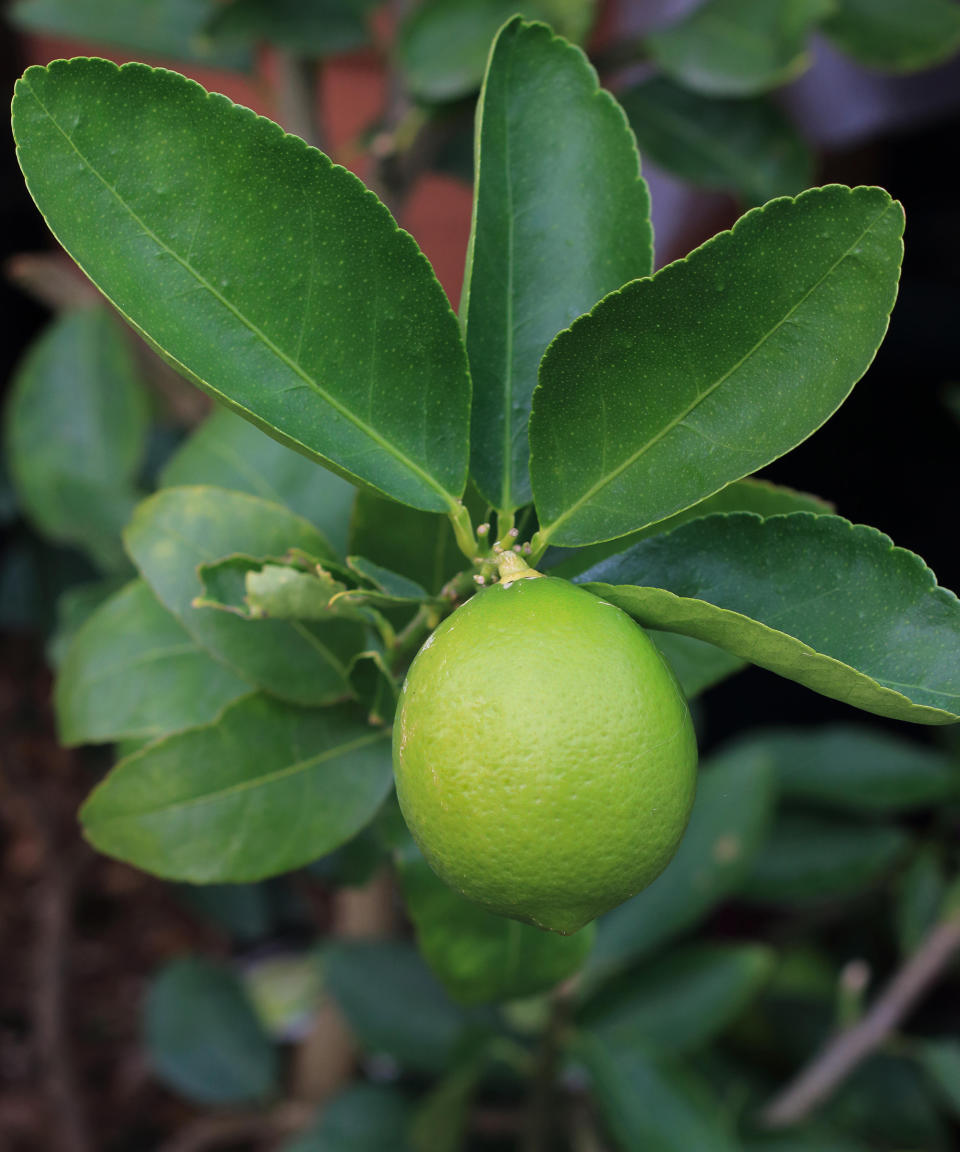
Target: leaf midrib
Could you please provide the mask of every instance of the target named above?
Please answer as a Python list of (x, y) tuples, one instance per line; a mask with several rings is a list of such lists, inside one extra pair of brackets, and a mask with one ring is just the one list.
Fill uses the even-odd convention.
[[(558, 517), (539, 532), (541, 540), (546, 541), (553, 535), (557, 527), (568, 520), (599, 492), (617, 479), (630, 468), (650, 449), (687, 418), (694, 410), (748, 361), (793, 315), (853, 252), (874, 227), (890, 210), (893, 204), (889, 202), (870, 222), (859, 235), (839, 257), (776, 323), (735, 363), (671, 421), (608, 474), (596, 482)], [(648, 521), (634, 530), (645, 527), (652, 521)]]
[(284, 352), (251, 320), (229, 301), (195, 268), (160, 238), (133, 209), (77, 146), (27, 80), (23, 78), (22, 82), (43, 112), (83, 164), (145, 233), (150, 238), (185, 270), (274, 355), (334, 410), (438, 494), (453, 511), (457, 505), (457, 499), (437, 481), (396, 446), (388, 441), (375, 429), (330, 394), (296, 362)]

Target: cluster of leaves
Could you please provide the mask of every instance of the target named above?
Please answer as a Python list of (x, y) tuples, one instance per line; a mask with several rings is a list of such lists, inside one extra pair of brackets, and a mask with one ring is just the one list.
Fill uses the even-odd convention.
[[(71, 314), (54, 324), (21, 368), (7, 422), (10, 466), (23, 506), (48, 537), (85, 548), (106, 579), (70, 594), (58, 636), (57, 718), (65, 743), (115, 743), (120, 760), (81, 813), (88, 836), (100, 849), (174, 881), (247, 883), (309, 865), (340, 878), (393, 859), (419, 944), (335, 944), (283, 975), (298, 994), (333, 996), (366, 1049), (433, 1083), (414, 1113), (397, 1087), (366, 1086), (344, 1098), (297, 1147), (458, 1147), (477, 1091), (511, 1092), (528, 1077), (546, 989), (582, 969), (581, 991), (562, 1039), (573, 1091), (588, 1068), (604, 1126), (624, 1148), (772, 1149), (748, 1124), (770, 1081), (758, 1072), (771, 1054), (803, 1060), (834, 1020), (830, 951), (686, 939), (723, 902), (835, 907), (901, 869), (896, 922), (908, 949), (945, 910), (954, 860), (939, 827), (923, 842), (897, 818), (912, 806), (957, 803), (957, 763), (861, 729), (752, 737), (706, 765), (693, 820), (677, 858), (649, 890), (568, 941), (482, 912), (443, 887), (399, 827), (390, 795), (389, 722), (398, 679), (417, 642), (464, 595), (490, 558), (473, 525), (492, 516), (556, 572), (579, 580), (651, 627), (691, 697), (750, 661), (880, 715), (935, 724), (957, 720), (959, 607), (917, 557), (831, 513), (822, 501), (750, 477), (827, 420), (868, 365), (885, 330), (899, 271), (902, 213), (881, 189), (830, 187), (769, 205), (654, 277), (647, 193), (626, 119), (577, 50), (539, 26), (511, 20), (495, 41), (480, 102), (474, 222), (459, 324), (417, 247), (355, 178), (268, 123), (171, 73), (86, 59), (28, 70), (14, 99), (15, 130), (27, 183), (59, 240), (118, 310), (166, 359), (223, 404), (163, 465), (153, 493), (140, 500), (146, 401), (120, 330), (99, 310)], [(255, 982), (200, 961), (182, 961), (159, 975), (146, 1014), (154, 1063), (180, 1090), (211, 1103), (267, 1099), (279, 1089), (275, 1042), (290, 1022)], [(268, 922), (276, 890), (258, 883), (210, 898), (222, 919)], [(949, 1141), (940, 1114), (928, 1104), (922, 1138), (915, 1115), (884, 1129), (936, 1150)], [(840, 1140), (867, 1136), (872, 1087), (831, 1118)], [(942, 1081), (957, 1049), (918, 1044), (920, 1062)], [(876, 1075), (917, 1079), (913, 1056)], [(799, 1038), (781, 1020), (793, 1011), (812, 1024)], [(68, 389), (71, 418), (50, 427)], [(794, 1148), (827, 1146), (818, 1130)]]

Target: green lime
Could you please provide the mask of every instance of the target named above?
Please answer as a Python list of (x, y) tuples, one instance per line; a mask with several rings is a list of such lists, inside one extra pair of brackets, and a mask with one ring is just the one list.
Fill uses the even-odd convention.
[(687, 704), (669, 668), (645, 632), (620, 609), (560, 579), (539, 576), (497, 584), (478, 593), (440, 625), (416, 656), (404, 685), (394, 731), (394, 765), (400, 807), (416, 841), (435, 872), (453, 888), (492, 911), (567, 935), (646, 887), (673, 856), (687, 822), (695, 791), (696, 744)]

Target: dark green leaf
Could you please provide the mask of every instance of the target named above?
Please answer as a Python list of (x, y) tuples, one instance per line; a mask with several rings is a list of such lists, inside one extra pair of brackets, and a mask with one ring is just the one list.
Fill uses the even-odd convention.
[(245, 494), (211, 487), (164, 489), (140, 505), (124, 536), (133, 559), (158, 598), (200, 645), (240, 675), (279, 697), (303, 704), (323, 704), (347, 695), (346, 666), (352, 653), (364, 646), (359, 626), (341, 620), (315, 624), (269, 619), (250, 621), (212, 608), (193, 608), (194, 599), (203, 591), (197, 567), (239, 553), (261, 558), (282, 556), (293, 547), (323, 558), (332, 555), (328, 544), (318, 531), (285, 508)]
[(185, 442), (166, 464), (160, 476), (160, 487), (211, 485), (248, 493), (286, 506), (318, 527), (339, 556), (346, 553), (348, 528), (356, 491), (354, 486), (312, 461), (273, 440), (254, 425), (219, 406)]
[(395, 1088), (362, 1083), (352, 1085), (341, 1094), (325, 1104), (318, 1123), (299, 1137), (282, 1145), (279, 1152), (389, 1152), (414, 1152), (407, 1136), (411, 1120), (411, 1110), (403, 1095)]
[(448, 1067), (454, 1052), (465, 1031), (469, 1016), (450, 1001), (412, 946), (396, 942), (369, 943), (336, 943), (325, 951), (323, 965), (325, 985), (342, 1010), (361, 1045), (368, 1049), (387, 1053), (411, 1069), (435, 1074)]
[(933, 845), (919, 850), (902, 875), (897, 885), (894, 915), (900, 952), (906, 957), (914, 952), (926, 935), (940, 918), (946, 896), (947, 886), (939, 851)]
[(936, 1041), (928, 1041), (921, 1044), (919, 1054), (923, 1066), (937, 1088), (941, 1097), (955, 1116), (960, 1117), (960, 1040), (948, 1039)]
[(650, 630), (649, 635), (666, 659), (678, 681), (685, 696), (689, 700), (743, 668), (746, 662), (717, 647), (680, 634)]
[(376, 651), (358, 653), (351, 663), (348, 674), (350, 683), (359, 701), (367, 711), (368, 722), (374, 725), (388, 725), (392, 723), (397, 703), (399, 685), (392, 675), (381, 653)]
[(234, 0), (219, 5), (206, 31), (218, 40), (230, 41), (235, 40), (247, 41), (263, 39), (286, 48), (301, 56), (319, 57), (341, 53), (362, 47), (370, 39), (365, 16), (366, 12), (372, 5), (371, 0), (310, 0), (309, 4), (301, 0)]
[(468, 454), (469, 382), (458, 324), (432, 271), (412, 239), (353, 175), (271, 123), (175, 74), (132, 63), (120, 69), (106, 61), (82, 59), (29, 69), (18, 85), (13, 108), (18, 155), (31, 192), (60, 242), (106, 296), (188, 378), (284, 443), (399, 500), (433, 511), (454, 511), (465, 484)]
[(578, 1050), (589, 1070), (599, 1112), (622, 1152), (712, 1152), (737, 1152), (737, 1145), (728, 1131), (730, 1125), (719, 1104), (688, 1072), (657, 1060), (635, 1048), (610, 1048), (591, 1037), (581, 1037)]
[(6, 417), (6, 449), (9, 468), (23, 510), (41, 533), (55, 541), (84, 548), (101, 568), (112, 572), (128, 567), (119, 536), (137, 501), (133, 483), (144, 452), (148, 418), (148, 398), (138, 377), (131, 349), (118, 323), (102, 308), (92, 308), (65, 314), (53, 322), (30, 349), (14, 380)]
[(928, 68), (949, 58), (960, 48), (960, 9), (954, 0), (912, 0), (908, 6), (900, 0), (834, 0), (832, 13), (824, 23), (823, 30), (836, 46), (864, 65), (888, 72), (906, 72)]
[(249, 696), (229, 707), (215, 723), (168, 737), (121, 762), (94, 791), (80, 812), (86, 836), (100, 850), (160, 876), (198, 883), (251, 881), (297, 868), (341, 845), (371, 820), (391, 786), (390, 742), (384, 730), (370, 728), (352, 704), (317, 710), (300, 709), (259, 696)]
[(279, 1072), (277, 1054), (260, 1025), (237, 977), (231, 971), (201, 958), (181, 958), (165, 966), (154, 979), (147, 996), (145, 1011), (145, 1039), (149, 1059), (159, 1076), (180, 1093), (197, 1102), (209, 1105), (238, 1104), (265, 1100), (276, 1089)]
[(824, 1111), (843, 1130), (864, 1141), (873, 1152), (904, 1152), (915, 1149), (925, 1152), (953, 1152), (955, 1143), (937, 1108), (922, 1071), (915, 1061), (890, 1055), (874, 1055), (856, 1069)]
[(609, 292), (652, 271), (653, 257), (649, 197), (633, 138), (621, 109), (609, 94), (599, 88), (597, 76), (584, 54), (540, 24), (525, 24), (518, 19), (504, 26), (493, 46), (477, 113), (477, 172), (473, 222), (461, 308), (474, 387), (470, 472), (479, 490), (494, 507), (509, 513), (531, 501), (527, 428), (539, 362), (552, 338)]
[(696, 800), (688, 827), (677, 854), (662, 874), (643, 892), (599, 920), (596, 946), (585, 971), (591, 985), (646, 955), (699, 920), (730, 893), (738, 888), (767, 832), (773, 806), (773, 776), (771, 759), (760, 748), (731, 749), (702, 770)]
[(686, 258), (609, 295), (551, 344), (542, 361), (530, 425), (531, 473), (543, 543), (578, 545), (614, 538), (665, 519), (772, 461), (808, 437), (839, 407), (872, 359), (885, 332), (896, 291), (902, 248), (903, 210), (880, 188), (828, 186), (755, 209)]
[(627, 973), (594, 996), (579, 1014), (578, 1023), (610, 1049), (623, 1050), (651, 1049), (663, 1053), (683, 1053), (706, 1044), (740, 1014), (770, 974), (773, 956), (768, 949), (757, 946), (721, 946), (698, 944), (668, 954)]
[(652, 77), (619, 96), (635, 134), (642, 155), (679, 178), (694, 185), (725, 190), (736, 194), (748, 205), (762, 204), (778, 196), (795, 195), (810, 185), (813, 173), (813, 155), (801, 135), (783, 112), (774, 103), (763, 98), (741, 99), (720, 99), (699, 94), (664, 77)]
[(767, 842), (754, 857), (751, 868), (740, 889), (742, 895), (762, 903), (781, 904), (802, 904), (852, 896), (872, 884), (903, 854), (908, 842), (906, 835), (897, 827), (866, 825), (821, 816), (801, 815), (785, 812), (776, 820)]
[(821, 693), (869, 711), (899, 719), (935, 724), (954, 722), (960, 713), (960, 603), (953, 593), (936, 585), (935, 577), (918, 556), (896, 546), (878, 530), (837, 517), (796, 513), (764, 520), (747, 513), (708, 517), (638, 543), (621, 555), (600, 563), (581, 578), (589, 589), (630, 613), (643, 625), (696, 636)]
[(645, 41), (650, 54), (665, 71), (691, 88), (714, 96), (747, 96), (779, 86), (801, 74), (810, 64), (807, 41), (814, 25), (832, 10), (831, 0), (708, 0), (678, 22), (649, 34)]
[(271, 903), (269, 886), (263, 883), (245, 885), (229, 884), (191, 885), (185, 884), (173, 886), (178, 898), (198, 916), (228, 933), (231, 938), (243, 944), (253, 943), (268, 936), (274, 928), (274, 913)]
[(503, 23), (519, 13), (531, 19), (539, 19), (553, 25), (559, 33), (575, 40), (583, 39), (592, 21), (594, 6), (593, 0), (524, 0), (519, 4), (514, 0), (425, 0), (404, 23), (398, 41), (398, 57), (408, 85), (415, 96), (431, 101), (451, 100), (469, 94), (480, 86), (492, 41)]
[(842, 1136), (825, 1133), (818, 1128), (808, 1133), (805, 1129), (798, 1133), (788, 1133), (747, 1140), (743, 1146), (744, 1152), (872, 1152), (865, 1145)]
[(148, 739), (211, 722), (226, 706), (251, 691), (251, 685), (198, 647), (174, 616), (162, 606), (144, 582), (137, 579), (109, 598), (79, 630), (68, 650), (57, 678), (54, 696), (59, 738), (65, 744), (100, 743), (124, 739)]
[(484, 1065), (484, 1053), (481, 1049), (468, 1052), (445, 1074), (420, 1103), (411, 1126), (411, 1141), (414, 1152), (462, 1152), (470, 1117), (471, 1106)]
[(422, 586), (406, 577), (394, 572), (360, 556), (347, 556), (347, 567), (360, 578), (366, 581), (385, 597), (394, 601), (413, 603), (426, 600), (428, 595)]
[(874, 729), (853, 725), (838, 725), (817, 730), (776, 730), (760, 737), (773, 755), (781, 794), (842, 809), (876, 811), (896, 811), (960, 797), (960, 765), (944, 753)]
[(136, 52), (189, 60), (214, 66), (245, 69), (250, 67), (251, 61), (247, 52), (223, 51), (203, 35), (204, 28), (216, 8), (214, 0), (110, 0), (18, 0), (11, 6), (10, 18), (18, 27), (42, 33), (67, 36), (113, 45)]
[(454, 998), (467, 1004), (517, 999), (546, 991), (582, 967), (593, 943), (594, 931), (591, 925), (568, 938), (492, 914), (453, 891), (436, 876), (410, 840), (398, 854), (398, 865), (407, 909), (416, 929), (419, 950)]

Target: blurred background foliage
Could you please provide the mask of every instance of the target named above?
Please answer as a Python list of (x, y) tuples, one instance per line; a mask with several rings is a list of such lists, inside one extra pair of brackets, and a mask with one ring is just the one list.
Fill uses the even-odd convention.
[[(354, 491), (224, 411), (213, 412), (97, 304), (82, 278), (49, 247), (8, 154), (1, 197), (8, 248), (3, 306), (13, 323), (2, 354), (9, 377), (0, 496), (0, 618), (6, 630), (2, 722), (11, 765), (3, 783), (6, 952), (0, 1058), (13, 1092), (0, 1110), (0, 1133), (14, 1150), (278, 1148), (285, 1152), (520, 1150), (524, 1152), (949, 1152), (960, 1141), (960, 846), (960, 741), (955, 733), (871, 721), (755, 669), (741, 672), (694, 701), (704, 758), (695, 812), (677, 858), (649, 889), (566, 942), (487, 914), (448, 891), (423, 864), (390, 798), (372, 823), (344, 847), (297, 873), (253, 885), (169, 886), (84, 854), (72, 817), (77, 800), (115, 758), (162, 734), (171, 714), (236, 698), (231, 683), (210, 684), (166, 612), (153, 621), (151, 660), (170, 662), (170, 698), (144, 700), (135, 688), (145, 638), (130, 636), (123, 598), (138, 595), (119, 535), (137, 499), (157, 488), (196, 482), (268, 497), (313, 518), (332, 540), (435, 590), (460, 566), (444, 521)], [(170, 64), (272, 116), (359, 171), (420, 240), (456, 302), (469, 217), (473, 107), (492, 35), (517, 9), (583, 44), (629, 115), (652, 187), (660, 264), (680, 256), (748, 206), (831, 179), (881, 183), (906, 202), (906, 276), (889, 338), (870, 373), (832, 424), (767, 476), (821, 496), (925, 555), (946, 585), (957, 586), (955, 463), (959, 437), (956, 340), (960, 222), (941, 170), (960, 116), (960, 6), (952, 0), (618, 0), (428, 0), (380, 5), (358, 0), (14, 0), (6, 9), (5, 73), (68, 51)], [(110, 663), (90, 669), (91, 692), (57, 702), (61, 738), (96, 747), (66, 754), (54, 745), (45, 666), (84, 661), (84, 625), (103, 604), (97, 626), (115, 637)], [(810, 1065), (833, 1073), (822, 1095), (777, 1096)], [(865, 1045), (843, 1066), (850, 1037)]]

